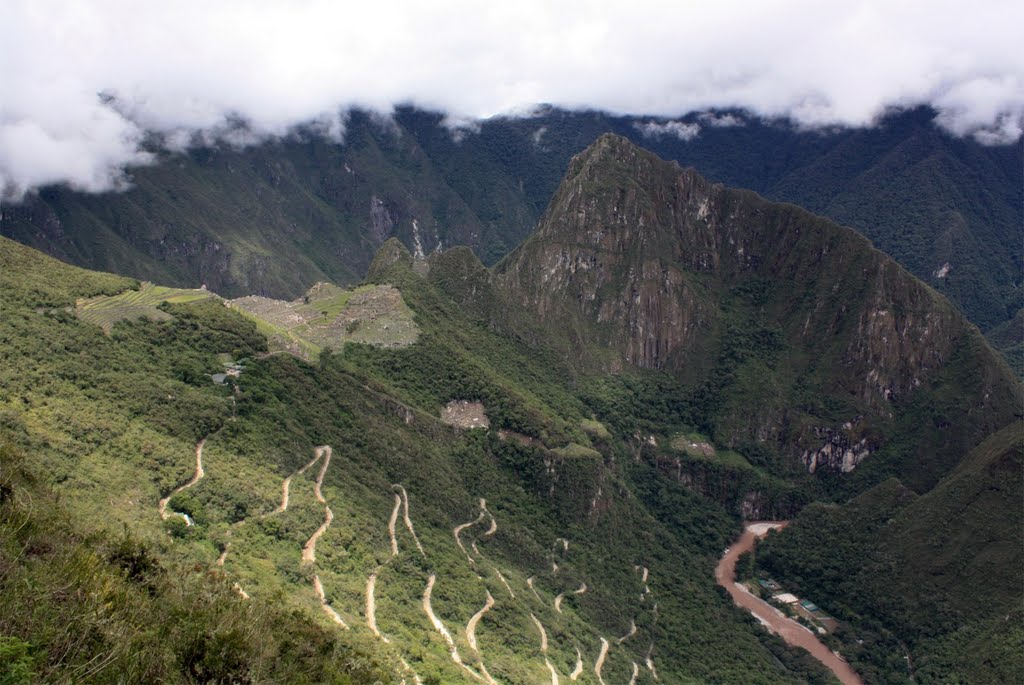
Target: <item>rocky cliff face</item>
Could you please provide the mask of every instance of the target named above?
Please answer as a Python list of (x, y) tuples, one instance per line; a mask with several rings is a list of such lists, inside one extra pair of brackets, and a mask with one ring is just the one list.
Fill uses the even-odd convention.
[(889, 442), (885, 433), (919, 397), (923, 389), (949, 388), (942, 372), (970, 339), (970, 363), (988, 370), (958, 389), (967, 414), (988, 413), (999, 426), (1012, 419), (1015, 409), (1004, 398), (1017, 396), (1019, 388), (970, 324), (947, 301), (877, 250), (862, 236), (793, 206), (771, 203), (752, 193), (710, 184), (692, 170), (683, 170), (609, 133), (575, 158), (535, 234), (497, 267), (496, 282), (509, 299), (532, 312), (582, 368), (618, 369), (622, 365), (671, 371), (703, 388), (706, 410), (716, 415), (717, 439), (727, 444), (775, 441), (810, 469), (849, 472)]

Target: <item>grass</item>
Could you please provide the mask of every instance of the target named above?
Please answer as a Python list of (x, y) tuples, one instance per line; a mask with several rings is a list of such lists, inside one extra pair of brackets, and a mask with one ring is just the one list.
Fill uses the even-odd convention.
[(213, 293), (200, 289), (184, 289), (159, 286), (144, 281), (137, 290), (128, 290), (113, 296), (102, 295), (77, 301), (75, 307), (75, 313), (81, 320), (101, 327), (108, 334), (115, 324), (121, 321), (143, 318), (159, 321), (170, 320), (173, 316), (157, 307), (165, 303), (183, 304), (216, 297)]
[[(2, 272), (11, 304), (0, 323), (0, 381), (0, 430), (21, 446), (55, 489), (75, 528), (69, 544), (88, 552), (90, 535), (115, 534), (127, 525), (170, 570), (159, 593), (141, 616), (162, 605), (170, 612), (154, 620), (155, 638), (129, 621), (124, 634), (141, 635), (118, 654), (159, 660), (155, 680), (172, 683), (190, 680), (188, 663), (204, 664), (226, 682), (243, 680), (245, 664), (254, 664), (289, 633), (299, 634), (312, 651), (298, 660), (312, 680), (332, 682), (313, 667), (352, 664), (352, 682), (390, 681), (399, 654), (431, 685), (466, 681), (419, 607), (427, 576), (437, 574), (433, 608), (452, 632), (466, 661), (476, 659), (462, 632), (489, 592), (498, 603), (477, 632), (488, 669), (502, 682), (536, 682), (546, 677), (530, 612), (543, 622), (549, 633), (549, 657), (565, 677), (575, 660), (576, 643), (592, 665), (601, 636), (624, 635), (634, 615), (641, 634), (613, 650), (605, 670), (608, 683), (629, 680), (631, 661), (641, 662), (652, 639), (658, 668), (684, 682), (799, 682), (800, 674), (779, 667), (741, 615), (715, 593), (711, 573), (715, 556), (735, 532), (736, 518), (720, 506), (661, 479), (647, 464), (635, 464), (619, 430), (602, 417), (608, 436), (583, 418), (593, 415), (570, 388), (563, 368), (544, 355), (467, 320), (457, 307), (410, 272), (394, 275), (421, 334), (407, 347), (347, 345), (312, 365), (289, 354), (270, 355), (259, 325), (213, 299), (164, 305), (172, 320), (123, 320), (107, 334), (62, 309), (67, 302), (123, 291), (129, 282), (72, 270), (47, 259), (10, 259), (30, 273)], [(15, 562), (14, 586), (3, 591), (5, 636), (30, 646), (44, 681), (69, 681), (48, 616), (85, 626), (56, 596), (36, 614), (22, 615), (14, 607), (31, 599), (47, 566)], [(323, 507), (312, 495), (316, 466), (293, 480), (288, 512), (263, 517), (279, 503), (282, 479), (310, 460), (315, 444), (335, 447), (322, 491), (336, 517), (318, 545), (315, 567), (301, 565), (300, 547), (323, 520)], [(449, 400), (476, 396), (487, 405), (493, 431), (456, 431), (438, 421), (438, 412)], [(394, 482), (403, 484), (410, 500), (410, 514), (427, 556), (422, 558), (399, 520), (399, 556), (391, 560), (387, 531)], [(206, 436), (204, 479), (172, 499), (170, 509), (189, 512), (195, 526), (160, 520), (155, 503), (192, 476), (195, 442)], [(237, 625), (238, 606), (257, 615), (269, 606), (296, 619), (278, 621), (278, 632), (259, 619), (251, 625), (260, 634), (227, 646), (217, 641)], [(463, 531), (468, 550), (474, 540), (486, 560), (471, 566), (451, 535), (454, 525), (476, 519), (482, 497), (500, 528), (484, 540), (484, 525)], [(377, 585), (378, 623), (393, 643), (386, 646), (370, 636), (363, 613), (367, 576), (381, 566)], [(352, 631), (338, 633), (315, 601), (310, 578), (314, 570)], [(649, 609), (638, 605), (637, 562), (649, 566), (661, 613), (656, 627)], [(662, 509), (633, 495), (641, 478), (661, 484), (672, 503)], [(182, 586), (205, 577), (218, 578), (218, 599), (211, 608)], [(222, 387), (209, 381), (228, 359), (249, 359), (241, 376)], [(263, 679), (297, 683), (295, 658), (283, 652), (275, 675), (261, 671)], [(521, 431), (562, 452), (499, 440), (497, 429)], [(358, 290), (341, 304), (338, 291), (326, 293), (340, 318), (371, 288)], [(551, 573), (552, 542), (562, 536), (572, 543)], [(587, 594), (567, 597), (558, 614), (552, 599), (587, 582)], [(72, 668), (96, 655), (90, 642), (77, 651)], [(112, 600), (129, 617), (138, 613), (134, 598)], [(236, 581), (253, 597), (243, 605), (230, 587)], [(517, 596), (514, 602), (490, 565), (500, 569)], [(223, 569), (214, 563), (227, 542), (232, 543)], [(366, 678), (365, 664), (382, 666), (384, 674)], [(193, 649), (217, 644), (219, 657)], [(18, 285), (44, 273), (32, 289)], [(539, 601), (525, 585), (534, 576)]]
[(271, 350), (288, 352), (308, 361), (316, 361), (325, 348), (341, 349), (348, 341), (384, 347), (400, 347), (414, 343), (419, 331), (412, 314), (398, 290), (389, 285), (364, 285), (348, 291), (332, 284), (317, 283), (304, 297), (289, 302), (261, 297), (249, 296), (229, 301), (228, 305), (256, 323), (257, 327), (271, 341)]
[(690, 431), (674, 435), (670, 440), (670, 448), (679, 451), (694, 459), (703, 460), (729, 467), (750, 469), (754, 468), (746, 458), (737, 451), (717, 449), (713, 447), (707, 437), (698, 432)]

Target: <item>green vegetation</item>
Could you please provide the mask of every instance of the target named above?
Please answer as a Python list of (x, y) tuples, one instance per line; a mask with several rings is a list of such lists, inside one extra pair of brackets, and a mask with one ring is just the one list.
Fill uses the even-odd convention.
[[(0, 222), (0, 232), (80, 265), (183, 287), (202, 283), (228, 298), (255, 293), (281, 298), (297, 297), (318, 280), (352, 285), (361, 279), (378, 245), (392, 235), (413, 246), (412, 220), (417, 218), (424, 247), (467, 245), (491, 265), (525, 239), (545, 210), (572, 157), (610, 130), (721, 183), (753, 190), (775, 200), (793, 202), (860, 231), (909, 270), (951, 298), (985, 332), (1012, 317), (1021, 308), (1024, 250), (1018, 238), (1024, 204), (1020, 145), (988, 146), (949, 136), (934, 125), (935, 112), (925, 108), (893, 113), (871, 128), (810, 132), (734, 113), (745, 125), (728, 127), (701, 126), (700, 135), (686, 142), (671, 136), (644, 138), (636, 127), (637, 119), (594, 112), (572, 113), (551, 109), (523, 118), (494, 118), (454, 137), (439, 114), (401, 107), (387, 126), (365, 112), (350, 113), (343, 145), (311, 132), (241, 150), (223, 147), (165, 156), (159, 164), (134, 170), (132, 190), (98, 196), (49, 187), (24, 207), (7, 207)], [(952, 267), (944, 279), (934, 276), (947, 261)]]
[(1020, 504), (1024, 466), (1024, 424), (1018, 423), (999, 431), (965, 457), (956, 470), (925, 495), (918, 496), (891, 479), (843, 506), (811, 505), (780, 535), (772, 536), (757, 549), (757, 562), (794, 590), (812, 596), (820, 605), (849, 626), (838, 635), (857, 670), (877, 682), (946, 683), (1015, 682), (1024, 671), (1024, 657), (1018, 647), (1024, 636), (1024, 617), (1020, 605), (1020, 590), (1024, 582), (1024, 553), (1019, 536), (1024, 524)]
[[(7, 442), (1, 463), (0, 657), (12, 680), (109, 682), (119, 677), (170, 682), (395, 682), (417, 676), (430, 685), (471, 680), (449, 655), (454, 646), (469, 667), (513, 684), (548, 680), (536, 621), (545, 627), (548, 658), (564, 679), (582, 652), (586, 685), (603, 638), (612, 644), (602, 678), (624, 683), (649, 654), (665, 679), (681, 683), (826, 682), (821, 667), (764, 633), (713, 584), (713, 565), (744, 519), (800, 515), (792, 530), (766, 543), (762, 563), (850, 625), (841, 645), (870, 677), (901, 676), (899, 640), (907, 642), (922, 683), (946, 673), (996, 681), (1011, 672), (1017, 630), (998, 635), (997, 619), (1019, 578), (1008, 574), (978, 604), (960, 580), (1024, 565), (1007, 543), (1020, 519), (1002, 515), (1021, 494), (1019, 440), (1002, 431), (965, 460), (969, 448), (1013, 419), (1020, 389), (981, 338), (946, 302), (870, 249), (864, 240), (790, 207), (771, 206), (748, 193), (713, 190), (724, 198), (715, 212), (740, 215), (736, 238), (750, 250), (713, 272), (711, 253), (671, 243), (688, 232), (664, 230), (632, 244), (591, 292), (550, 307), (526, 290), (506, 289), (466, 249), (415, 260), (397, 239), (382, 243), (364, 286), (352, 291), (321, 283), (292, 303), (252, 296), (231, 303), (153, 287), (68, 266), (0, 238), (0, 436)], [(194, 243), (198, 268), (210, 268), (225, 244), (238, 260), (211, 270), (225, 285), (300, 293), (309, 279), (348, 268), (329, 262), (366, 224), (351, 207), (367, 207), (375, 235), (360, 250), (416, 225), (431, 237), (431, 215), (494, 236), (503, 201), (535, 191), (513, 183), (487, 202), (490, 224), (475, 224), (467, 203), (444, 185), (483, 203), (486, 187), (425, 156), (418, 140), (378, 132), (357, 120), (345, 149), (312, 140), (275, 144), (275, 166), (240, 166), (238, 197), (273, 215), (246, 237), (213, 179), (221, 164), (241, 165), (248, 153), (196, 150), (182, 187), (161, 167), (139, 180), (138, 193), (202, 193), (211, 210)], [(594, 207), (607, 211), (626, 183), (647, 226), (671, 226), (678, 170), (649, 179), (621, 168), (609, 178), (595, 165), (593, 187), (614, 190)], [(852, 476), (808, 474), (795, 455), (826, 440), (837, 425), (846, 438), (882, 445)], [(662, 281), (675, 288), (694, 337), (629, 343), (637, 321), (661, 311)], [(908, 325), (924, 322), (941, 340), (917, 356), (885, 346), (890, 312)], [(483, 403), (491, 429), (461, 431), (439, 421), (443, 406), (466, 398)], [(589, 316), (587, 303), (634, 301), (630, 272), (654, 274), (635, 289), (646, 310), (611, 311), (629, 326)], [(916, 523), (958, 518), (950, 548)], [(265, 171), (275, 178), (279, 207), (251, 199)], [(127, 218), (95, 198), (88, 201), (96, 223)], [(425, 177), (433, 180), (402, 206), (384, 201)], [(106, 331), (72, 314), (80, 299), (91, 303)], [(423, 608), (427, 586), (450, 645)], [(472, 646), (466, 625), (493, 598)], [(557, 245), (553, 228), (520, 252)], [(178, 282), (194, 279), (174, 261), (161, 268)], [(270, 249), (268, 226), (296, 248)], [(641, 371), (624, 362), (626, 349), (651, 365)], [(810, 504), (860, 493), (849, 505)], [(822, 560), (823, 539), (844, 567)], [(97, 228), (96, 242), (117, 245), (112, 233)], [(938, 564), (921, 566), (922, 543)], [(213, 383), (228, 363), (236, 373)], [(352, 189), (331, 176), (352, 175)]]
[(399, 291), (388, 285), (365, 285), (349, 291), (330, 284), (318, 283), (303, 297), (291, 302), (286, 302), (258, 296), (248, 296), (229, 301), (228, 305), (253, 321), (261, 333), (267, 336), (272, 351), (286, 351), (309, 361), (316, 361), (325, 348), (341, 349), (347, 341), (387, 347), (401, 347), (415, 342), (419, 330)]
[[(763, 646), (754, 625), (714, 589), (711, 572), (718, 553), (737, 531), (737, 515), (661, 476), (653, 464), (631, 460), (628, 442), (636, 416), (621, 413), (612, 424), (573, 394), (569, 371), (543, 351), (503, 338), (460, 314), (459, 307), (399, 262), (382, 275), (399, 287), (421, 331), (415, 343), (400, 349), (352, 343), (321, 355), (316, 366), (289, 355), (264, 356), (267, 342), (253, 323), (214, 299), (164, 306), (172, 320), (119, 320), (107, 334), (65, 311), (76, 299), (123, 292), (130, 282), (69, 267), (1, 239), (4, 317), (0, 318), (0, 426), (14, 454), (30, 455), (3, 500), (5, 582), (0, 630), (9, 659), (45, 681), (106, 682), (121, 675), (174, 682), (269, 680), (288, 682), (397, 682), (402, 659), (429, 684), (466, 681), (420, 607), (428, 576), (434, 574), (433, 607), (473, 667), (478, 657), (465, 641), (464, 626), (490, 593), (497, 602), (478, 627), (480, 656), (493, 676), (504, 682), (535, 682), (547, 677), (531, 613), (546, 626), (551, 663), (567, 678), (580, 647), (588, 666), (595, 660), (601, 639), (625, 635), (633, 618), (639, 633), (611, 650), (603, 675), (607, 682), (626, 682), (653, 642), (656, 667), (680, 682), (800, 682), (812, 669), (777, 645)], [(325, 518), (312, 487), (321, 465), (296, 474), (322, 443), (335, 448), (321, 491), (335, 518), (319, 540), (314, 564), (302, 564), (300, 550)], [(464, 396), (481, 398), (492, 421), (492, 431), (455, 431), (438, 420), (440, 406)], [(397, 557), (391, 558), (387, 526), (396, 482), (403, 485), (424, 558), (399, 517)], [(202, 480), (171, 498), (168, 509), (188, 513), (195, 525), (157, 515), (157, 501), (194, 477), (196, 442), (205, 437)], [(372, 638), (364, 609), (367, 578), (376, 570), (377, 623), (390, 645)], [(477, 518), (482, 497), (499, 528), (469, 527), (461, 535), (472, 564), (453, 539), (452, 528)], [(327, 600), (353, 630), (341, 632), (319, 606), (311, 584), (316, 572)], [(647, 565), (659, 607), (657, 622), (650, 602), (642, 602), (637, 564)], [(244, 371), (221, 387), (209, 381), (226, 361), (245, 358)], [(533, 446), (498, 438), (498, 428), (537, 438)], [(283, 478), (292, 475), (289, 508), (278, 514)], [(646, 405), (646, 422), (668, 418)], [(572, 541), (563, 553), (552, 546), (557, 537)], [(596, 682), (590, 668), (579, 682)]]
[(224, 574), (213, 572), (182, 557), (166, 542), (144, 543), (125, 528), (118, 534), (93, 532), (65, 512), (57, 495), (49, 490), (24, 454), (9, 444), (0, 444), (0, 556), (4, 571), (0, 578), (0, 684), (17, 685), (38, 682), (108, 683), (117, 682), (213, 683), (218, 682), (362, 683), (389, 678), (376, 646), (364, 639), (345, 638), (311, 623), (305, 615), (266, 603), (242, 603)]
[[(528, 303), (527, 313), (517, 318), (515, 306), (493, 309), (491, 326), (529, 340), (542, 340), (584, 377), (616, 372), (626, 364), (673, 374), (677, 382), (646, 380), (658, 392), (635, 392), (636, 381), (588, 380), (582, 388), (602, 421), (615, 428), (616, 394), (656, 398), (662, 424), (632, 429), (664, 437), (670, 427), (699, 430), (707, 443), (739, 453), (718, 460), (741, 470), (745, 461), (772, 477), (803, 484), (810, 466), (821, 486), (840, 499), (852, 496), (894, 475), (917, 492), (927, 491), (984, 437), (1021, 416), (1021, 386), (979, 334), (950, 303), (871, 246), (861, 235), (792, 206), (770, 203), (752, 193), (719, 187), (614, 135), (605, 135), (575, 159), (535, 234), (495, 267), (494, 285), (510, 303)], [(712, 456), (695, 447), (692, 451), (703, 459)], [(858, 468), (852, 457), (867, 460)]]
[(986, 337), (992, 345), (1003, 353), (1011, 367), (1020, 379), (1024, 379), (1024, 308), (1020, 308), (1012, 319), (997, 326), (986, 333)]
[(147, 282), (141, 284), (137, 290), (129, 290), (114, 296), (102, 295), (78, 301), (75, 306), (75, 314), (82, 320), (99, 326), (108, 334), (116, 322), (144, 317), (155, 321), (170, 320), (171, 315), (158, 307), (164, 303), (181, 304), (198, 301), (215, 296), (207, 291), (172, 288), (155, 285)]

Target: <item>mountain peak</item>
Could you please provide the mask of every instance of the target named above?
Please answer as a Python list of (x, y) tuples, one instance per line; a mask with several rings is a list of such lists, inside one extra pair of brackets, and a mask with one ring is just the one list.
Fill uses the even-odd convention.
[(627, 138), (607, 131), (602, 134), (590, 145), (574, 157), (570, 162), (566, 178), (570, 179), (582, 173), (588, 176), (613, 174), (617, 170), (626, 170), (643, 175), (645, 171), (656, 169), (663, 172), (671, 171), (677, 173), (681, 170), (677, 163), (663, 160), (652, 153), (638, 146)]
[(368, 269), (366, 280), (371, 281), (378, 281), (387, 280), (387, 275), (396, 264), (405, 269), (411, 269), (413, 265), (413, 257), (404, 244), (396, 238), (392, 237), (385, 241), (378, 249)]
[[(873, 247), (863, 236), (792, 205), (771, 203), (753, 193), (709, 183), (692, 170), (683, 170), (617, 136), (604, 135), (576, 158), (534, 235), (497, 268), (500, 287), (560, 339), (556, 342), (584, 367), (616, 370), (625, 366), (666, 370), (718, 397), (723, 409), (716, 434), (730, 444), (773, 441), (801, 458), (810, 471), (820, 468), (848, 472), (884, 444), (875, 434), (899, 406), (941, 375), (957, 349), (971, 346), (986, 371), (962, 391), (968, 405), (999, 413), (990, 400), (997, 392), (990, 382), (1013, 394), (990, 352), (950, 304)], [(809, 378), (816, 395), (833, 397), (837, 412), (792, 410), (801, 403), (791, 377)], [(900, 476), (912, 487), (929, 487), (910, 470)], [(941, 457), (947, 460), (971, 444), (967, 439)], [(734, 416), (755, 417), (741, 426)], [(785, 398), (767, 388), (787, 389)]]

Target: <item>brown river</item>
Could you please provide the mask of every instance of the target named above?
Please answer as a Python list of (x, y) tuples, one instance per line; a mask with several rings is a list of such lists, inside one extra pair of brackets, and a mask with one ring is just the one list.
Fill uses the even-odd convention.
[(756, 540), (766, 535), (769, 530), (783, 527), (789, 522), (751, 522), (746, 524), (743, 534), (726, 552), (716, 568), (715, 577), (718, 584), (725, 588), (737, 605), (749, 611), (771, 632), (781, 637), (787, 644), (804, 649), (833, 672), (843, 685), (862, 685), (863, 681), (848, 663), (825, 645), (808, 629), (748, 591), (739, 583), (735, 582), (737, 560), (742, 553), (752, 549)]

